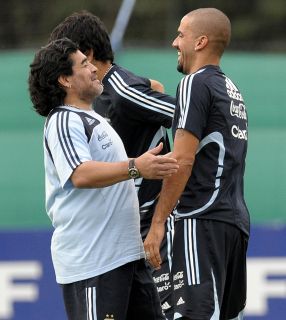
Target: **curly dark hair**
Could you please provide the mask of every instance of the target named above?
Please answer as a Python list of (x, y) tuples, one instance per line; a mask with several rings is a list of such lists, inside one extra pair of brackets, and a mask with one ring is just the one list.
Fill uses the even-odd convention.
[(55, 28), (51, 33), (49, 41), (52, 41), (61, 38), (66, 37), (78, 44), (80, 50), (86, 55), (88, 50), (93, 49), (94, 58), (97, 60), (105, 62), (105, 61), (109, 60), (113, 63), (114, 57), (109, 36), (106, 28), (103, 22), (95, 15), (85, 10), (78, 12), (76, 12), (69, 16), (57, 26)]
[(41, 48), (35, 55), (33, 62), (30, 65), (30, 71), (28, 80), (30, 97), (36, 112), (43, 116), (47, 116), (52, 109), (63, 104), (66, 92), (61, 86), (58, 81), (59, 76), (64, 75), (68, 76), (74, 74), (72, 69), (73, 63), (69, 56), (78, 50), (78, 46), (73, 42), (66, 38), (53, 41), (46, 46)]

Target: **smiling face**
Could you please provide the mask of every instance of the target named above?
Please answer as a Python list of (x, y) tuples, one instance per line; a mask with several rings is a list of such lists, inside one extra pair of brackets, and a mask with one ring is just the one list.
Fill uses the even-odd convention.
[(72, 66), (73, 74), (68, 77), (69, 87), (69, 93), (74, 96), (80, 101), (86, 102), (91, 104), (95, 97), (99, 96), (103, 90), (103, 86), (97, 78), (97, 68), (93, 64), (89, 62), (87, 58), (82, 52), (78, 50), (78, 51), (70, 56), (73, 63), (73, 68)]
[(201, 8), (190, 12), (182, 18), (178, 31), (178, 35), (171, 45), (178, 50), (178, 64), (177, 68), (179, 72), (186, 74), (194, 72), (203, 66), (209, 64), (218, 65), (221, 57), (230, 40), (231, 32), (231, 25), (227, 16), (222, 12), (214, 8)]
[(178, 61), (177, 70), (184, 74), (190, 74), (191, 70), (195, 57), (196, 50), (195, 49), (197, 36), (192, 26), (192, 19), (187, 16), (182, 18), (180, 25), (178, 29), (178, 35), (173, 42), (172, 46), (177, 49), (178, 55)]

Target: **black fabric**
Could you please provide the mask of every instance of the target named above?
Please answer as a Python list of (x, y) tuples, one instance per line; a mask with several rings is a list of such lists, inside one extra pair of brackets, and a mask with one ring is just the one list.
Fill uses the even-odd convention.
[[(93, 106), (95, 111), (107, 119), (122, 139), (128, 157), (133, 158), (138, 157), (150, 149), (154, 137), (161, 127), (170, 128), (172, 124), (173, 115), (175, 107), (175, 98), (155, 91), (150, 88), (150, 82), (148, 79), (138, 76), (127, 70), (117, 65), (113, 65), (112, 69), (108, 73), (103, 80), (104, 89), (102, 94), (95, 99)], [(138, 197), (140, 206), (146, 202), (154, 200), (158, 195), (161, 189), (162, 182), (158, 180), (147, 180), (143, 179), (138, 190)], [(163, 136), (156, 141), (156, 145), (163, 141), (163, 149), (161, 155), (170, 152), (170, 142), (166, 131)]]
[(247, 134), (248, 126), (246, 108), (241, 94), (239, 90), (228, 77), (227, 78), (218, 66), (206, 66), (195, 73), (187, 76), (181, 82), (177, 91), (177, 103), (173, 125), (173, 134), (179, 129), (187, 130), (196, 136), (200, 142), (191, 176), (180, 199), (177, 209), (178, 216), (205, 219), (213, 219), (233, 224), (249, 235), (249, 213), (244, 198), (244, 183), (243, 178), (244, 174), (248, 140)]
[[(101, 115), (106, 118), (121, 138), (125, 147), (128, 157), (134, 158), (139, 156), (162, 142), (163, 146), (162, 155), (170, 152), (171, 148), (169, 139), (166, 128), (170, 128), (172, 124), (173, 115), (175, 107), (175, 98), (168, 95), (157, 92), (151, 89), (149, 79), (138, 76), (127, 70), (115, 64), (103, 79), (104, 90), (101, 95), (94, 100), (94, 110)], [(141, 228), (141, 234), (144, 241), (150, 226), (156, 202), (162, 186), (162, 180), (157, 180), (135, 179), (135, 184), (137, 189), (140, 208)], [(172, 230), (169, 230), (166, 234), (161, 247), (161, 255), (163, 262), (160, 270), (151, 270), (158, 289), (163, 308), (168, 316), (171, 309), (170, 263), (167, 254), (171, 254), (172, 236)], [(133, 318), (138, 320), (138, 315)]]
[[(93, 313), (94, 319), (136, 320), (164, 320), (165, 318), (162, 313), (159, 297), (150, 272), (146, 265), (145, 260), (139, 260), (127, 264), (99, 276), (70, 284), (61, 285), (63, 292), (65, 307), (69, 320), (90, 320), (88, 313)], [(92, 307), (88, 306), (89, 302), (85, 291), (92, 288), (95, 295), (90, 299), (96, 303)], [(90, 312), (87, 308), (91, 308)]]
[[(166, 128), (170, 128), (172, 124), (173, 113), (175, 106), (175, 98), (165, 94), (154, 91), (150, 87), (150, 80), (140, 77), (115, 64), (103, 80), (104, 89), (102, 94), (94, 100), (94, 110), (101, 115), (109, 120), (111, 125), (117, 132), (123, 141), (128, 157), (137, 157), (148, 150), (155, 134), (162, 125)], [(149, 104), (156, 99), (158, 103)], [(166, 107), (165, 103), (171, 104), (172, 106)], [(125, 81), (123, 85), (118, 79)], [(164, 147), (167, 152), (169, 145)]]
[[(162, 308), (167, 319), (169, 320), (173, 320), (173, 290), (172, 286), (171, 265), (173, 240), (174, 226), (174, 216), (172, 213), (167, 219), (165, 226), (166, 231), (160, 247), (160, 253), (162, 261), (161, 268), (157, 270), (149, 266), (160, 297)], [(140, 212), (140, 218), (141, 234), (144, 242), (150, 228), (151, 222), (157, 201), (156, 201), (144, 212)]]
[[(223, 320), (235, 319), (244, 308), (246, 303), (246, 254), (248, 242), (248, 237), (240, 230), (236, 227), (230, 224), (211, 220), (189, 219), (183, 219), (175, 223), (174, 249), (173, 266), (172, 272), (174, 279), (174, 303), (175, 313), (181, 314), (181, 319), (191, 319), (208, 320), (215, 314), (215, 296), (217, 296), (218, 305), (216, 311), (216, 319)], [(189, 260), (186, 253), (190, 250), (189, 243), (193, 244), (190, 252), (197, 253), (198, 260), (198, 264), (188, 265)], [(190, 283), (187, 276), (189, 269), (192, 276), (192, 269), (198, 276), (199, 281)], [(191, 227), (192, 232), (188, 234), (186, 226), (187, 220)], [(196, 221), (196, 227), (193, 226)]]
[[(161, 155), (170, 152), (170, 143), (168, 135), (165, 128), (171, 128), (175, 106), (175, 98), (165, 94), (152, 90), (148, 79), (138, 76), (127, 70), (115, 64), (103, 79), (104, 90), (102, 94), (95, 99), (93, 106), (95, 111), (107, 119), (122, 139), (128, 157), (133, 158), (140, 156), (151, 148), (152, 144), (157, 145), (163, 141), (163, 149)], [(140, 183), (138, 194), (139, 202), (140, 206), (147, 202), (154, 200), (158, 195), (161, 189), (162, 181), (148, 180), (143, 179)], [(155, 139), (155, 135), (162, 129), (161, 137)]]

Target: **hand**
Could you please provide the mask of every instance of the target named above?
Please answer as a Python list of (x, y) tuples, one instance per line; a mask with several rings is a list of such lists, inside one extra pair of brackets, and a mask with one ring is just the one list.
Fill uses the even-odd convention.
[(165, 91), (163, 84), (156, 80), (150, 79), (149, 78), (151, 85), (151, 87), (152, 89), (161, 93), (164, 93)]
[(151, 266), (157, 270), (161, 268), (161, 266), (160, 266), (162, 262), (160, 254), (160, 246), (164, 236), (165, 232), (165, 223), (158, 223), (152, 222), (152, 224), (146, 238), (144, 242), (144, 247), (146, 255), (146, 259)]
[(146, 152), (139, 157), (135, 159), (135, 163), (142, 177), (149, 179), (163, 179), (169, 177), (173, 174), (177, 172), (179, 167), (176, 159), (172, 158), (168, 155), (158, 155), (163, 148), (163, 144), (161, 142), (158, 146)]

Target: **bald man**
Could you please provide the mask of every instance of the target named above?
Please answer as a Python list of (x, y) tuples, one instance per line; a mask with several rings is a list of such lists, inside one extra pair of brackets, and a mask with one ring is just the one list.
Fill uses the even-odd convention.
[(174, 303), (174, 319), (242, 319), (246, 300), (246, 256), (250, 224), (248, 211), (244, 198), (243, 181), (247, 148), (247, 113), (243, 98), (237, 86), (222, 71), (219, 66), (221, 57), (230, 40), (231, 34), (231, 25), (227, 16), (219, 10), (212, 8), (204, 8), (192, 11), (182, 18), (178, 31), (178, 35), (172, 44), (178, 53), (178, 71), (186, 75), (181, 81), (177, 90), (177, 102), (173, 124), (174, 147), (173, 155), (180, 165), (178, 173), (169, 178), (165, 179), (155, 211), (151, 227), (144, 244), (149, 263), (155, 268), (160, 268), (161, 259), (159, 250), (164, 231), (164, 224), (173, 207), (176, 218), (173, 253), (172, 272)]

